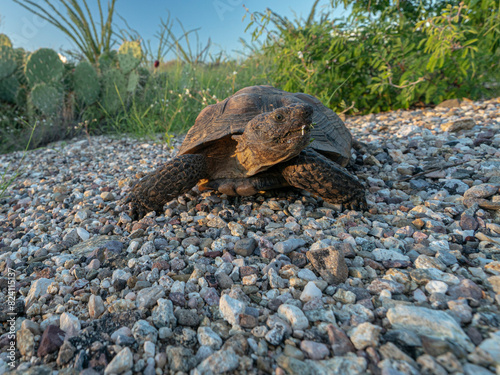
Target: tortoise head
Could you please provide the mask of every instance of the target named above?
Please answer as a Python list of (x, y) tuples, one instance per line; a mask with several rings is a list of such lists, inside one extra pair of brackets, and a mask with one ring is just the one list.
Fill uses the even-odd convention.
[(307, 147), (310, 141), (310, 134), (312, 127), (313, 107), (307, 104), (292, 104), (287, 106), (281, 107), (273, 111), (264, 113), (258, 115), (248, 122), (242, 135), (234, 135), (232, 138), (238, 142), (236, 150), (236, 155), (240, 163), (247, 171), (247, 176), (251, 176), (265, 170), (278, 163), (285, 161), (298, 155), (303, 149)]

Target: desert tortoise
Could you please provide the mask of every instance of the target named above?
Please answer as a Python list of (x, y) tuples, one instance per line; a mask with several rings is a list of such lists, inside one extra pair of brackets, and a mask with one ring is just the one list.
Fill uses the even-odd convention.
[(213, 189), (225, 194), (246, 196), (272, 189), (289, 186), (304, 189), (332, 203), (342, 203), (348, 208), (366, 208), (364, 186), (344, 168), (350, 159), (352, 136), (338, 116), (313, 96), (302, 93), (291, 93), (268, 86), (252, 86), (240, 90), (223, 101), (203, 109), (184, 139), (177, 156), (137, 182), (125, 202), (129, 204), (131, 216), (141, 217), (151, 210), (161, 211), (165, 203), (186, 192), (198, 184), (200, 190)]

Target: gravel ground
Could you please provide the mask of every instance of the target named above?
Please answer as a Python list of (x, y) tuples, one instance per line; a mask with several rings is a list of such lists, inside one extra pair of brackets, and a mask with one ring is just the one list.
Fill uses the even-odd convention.
[(165, 206), (165, 211), (133, 222), (123, 211), (118, 201), (128, 193), (131, 182), (173, 156), (182, 139), (175, 139), (173, 150), (158, 143), (100, 137), (58, 143), (27, 153), (23, 160), (20, 152), (0, 156), (1, 170), (21, 165), (20, 174), (0, 203), (0, 375), (15, 368), (15, 374), (300, 374), (500, 374), (500, 99), (478, 102), (449, 102), (438, 108), (395, 112), (351, 118), (346, 121), (355, 138), (366, 143), (364, 151), (353, 151), (352, 169), (367, 186), (368, 212), (344, 211), (304, 192), (285, 190), (252, 197), (236, 198), (195, 190)]

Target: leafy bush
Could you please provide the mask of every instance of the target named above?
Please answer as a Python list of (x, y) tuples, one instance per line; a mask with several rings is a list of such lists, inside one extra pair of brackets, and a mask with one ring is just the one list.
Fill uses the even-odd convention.
[[(265, 56), (274, 60), (274, 68), (268, 74), (268, 79), (275, 85), (289, 91), (302, 91), (318, 96), (325, 104), (338, 111), (354, 108), (366, 113), (402, 108), (421, 104), (432, 105), (449, 98), (466, 97), (473, 99), (498, 95), (500, 75), (500, 55), (499, 51), (500, 33), (500, 6), (493, 0), (441, 1), (421, 1), (413, 0), (393, 2), (386, 0), (332, 0), (328, 9), (324, 10), (316, 18), (316, 0), (307, 19), (296, 19), (292, 21), (271, 11), (251, 14), (249, 28), (253, 28), (253, 36), (255, 40), (265, 32), (267, 36), (263, 49)], [(331, 15), (332, 10), (340, 5), (351, 8), (351, 15), (346, 19), (334, 19)]]

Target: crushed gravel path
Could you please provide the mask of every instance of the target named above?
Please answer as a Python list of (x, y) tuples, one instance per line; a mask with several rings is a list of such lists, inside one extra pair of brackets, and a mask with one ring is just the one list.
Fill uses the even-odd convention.
[(369, 211), (344, 211), (302, 191), (282, 190), (251, 197), (233, 198), (211, 192), (193, 191), (167, 204), (164, 211), (133, 222), (118, 203), (127, 194), (133, 181), (173, 157), (182, 140), (175, 138), (172, 149), (160, 143), (102, 136), (61, 142), (37, 150), (0, 155), (0, 173), (7, 169), (7, 180), (19, 166), (20, 174), (0, 202), (0, 373), (31, 374), (299, 374), (500, 374), (500, 99), (477, 102), (446, 102), (434, 109), (411, 110), (348, 118), (346, 124), (355, 138), (367, 144), (362, 150), (353, 151), (352, 171), (367, 185)]

